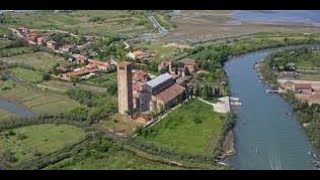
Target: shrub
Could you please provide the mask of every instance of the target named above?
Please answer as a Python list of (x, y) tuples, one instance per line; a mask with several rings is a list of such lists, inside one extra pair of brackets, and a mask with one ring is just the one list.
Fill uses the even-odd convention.
[(17, 139), (21, 141), (28, 138), (27, 137), (25, 134), (19, 134), (21, 133), (17, 134)]

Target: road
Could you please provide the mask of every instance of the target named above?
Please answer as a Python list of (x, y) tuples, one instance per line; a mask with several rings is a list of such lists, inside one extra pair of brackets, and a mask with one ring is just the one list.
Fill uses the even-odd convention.
[(162, 27), (154, 17), (155, 16), (149, 16), (149, 19), (151, 23), (152, 23), (154, 27), (159, 29), (160, 31), (160, 35), (162, 36), (167, 34), (169, 32), (164, 28)]

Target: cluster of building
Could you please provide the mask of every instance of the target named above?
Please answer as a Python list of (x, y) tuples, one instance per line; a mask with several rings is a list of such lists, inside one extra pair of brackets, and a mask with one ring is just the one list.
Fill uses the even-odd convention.
[(173, 62), (169, 60), (161, 62), (158, 66), (158, 71), (163, 73), (157, 77), (151, 78), (151, 75), (141, 70), (132, 70), (132, 63), (128, 62), (119, 62), (118, 65), (118, 109), (120, 114), (128, 114), (129, 112), (139, 114), (145, 114), (149, 112), (158, 112), (172, 107), (182, 102), (186, 99), (190, 85), (191, 74), (198, 70), (195, 60), (191, 59), (185, 59), (180, 62), (184, 65), (180, 67), (174, 66), (176, 70), (173, 70)]
[(80, 54), (76, 54), (74, 53), (79, 47), (75, 45), (68, 44), (64, 44), (60, 45), (55, 41), (51, 40), (47, 41), (45, 37), (40, 36), (37, 32), (32, 32), (27, 28), (23, 28), (16, 29), (20, 35), (24, 37), (28, 42), (30, 44), (45, 46), (53, 50), (58, 53), (70, 53), (73, 58), (69, 58), (70, 63), (76, 61), (76, 64), (83, 65), (83, 67), (72, 69), (57, 67), (56, 70), (61, 71), (60, 78), (67, 80), (71, 80), (73, 78), (78, 77), (82, 79), (88, 79), (96, 75), (97, 72), (108, 72), (116, 70), (117, 63), (114, 61), (107, 61), (107, 62), (89, 59), (87, 56)]
[(153, 111), (160, 111), (173, 106), (183, 101), (186, 97), (186, 88), (180, 85), (178, 85), (172, 75), (168, 73), (161, 74), (161, 75), (151, 79), (149, 75), (141, 70), (137, 71), (132, 71), (132, 63), (128, 62), (118, 62), (118, 98), (119, 114), (126, 114), (129, 112), (134, 112), (141, 113)]
[(137, 51), (129, 52), (127, 55), (128, 58), (132, 60), (140, 60), (144, 61), (148, 60), (155, 55), (144, 52), (140, 50), (135, 50)]
[(108, 61), (106, 62), (102, 61), (94, 60), (89, 59), (87, 64), (85, 66), (71, 70), (68, 71), (60, 75), (60, 77), (66, 80), (70, 80), (73, 78), (79, 77), (81, 79), (87, 79), (91, 78), (95, 76), (97, 72), (108, 72), (116, 70), (116, 66), (117, 66), (116, 62), (112, 61)]
[[(49, 39), (45, 37), (34, 31), (31, 32), (28, 28), (23, 27), (15, 29), (20, 36), (25, 38), (29, 44), (44, 46), (53, 50), (58, 53), (71, 52), (75, 52), (79, 50), (81, 46), (80, 46), (73, 44), (60, 44), (57, 42), (53, 40), (47, 40)], [(92, 39), (88, 38), (87, 39), (87, 43), (91, 43)]]
[(314, 91), (314, 87), (313, 89), (312, 84), (308, 83), (296, 83), (291, 81), (287, 81), (283, 83), (280, 83), (280, 87), (286, 90), (290, 90), (296, 93), (303, 94), (310, 94)]

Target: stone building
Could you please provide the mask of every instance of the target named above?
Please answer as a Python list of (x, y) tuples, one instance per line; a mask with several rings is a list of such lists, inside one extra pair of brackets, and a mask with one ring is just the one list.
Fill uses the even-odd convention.
[(133, 112), (133, 96), (132, 77), (132, 63), (128, 62), (119, 62), (118, 65), (117, 70), (118, 98), (118, 110), (120, 114), (126, 114), (129, 112)]

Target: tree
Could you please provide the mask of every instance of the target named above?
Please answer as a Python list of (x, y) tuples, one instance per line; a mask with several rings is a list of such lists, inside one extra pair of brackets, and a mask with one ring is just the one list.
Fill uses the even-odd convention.
[(49, 73), (44, 73), (42, 77), (42, 80), (46, 80), (44, 81), (50, 80), (50, 76), (51, 77)]

